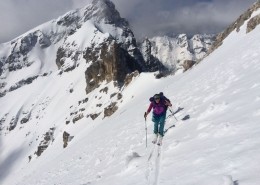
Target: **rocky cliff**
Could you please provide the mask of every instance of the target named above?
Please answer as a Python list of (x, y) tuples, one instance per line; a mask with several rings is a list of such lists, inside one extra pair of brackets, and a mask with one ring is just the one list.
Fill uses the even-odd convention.
[(180, 70), (185, 71), (198, 61), (205, 56), (208, 50), (212, 45), (214, 41), (215, 37), (214, 35), (199, 35), (199, 34), (189, 37), (185, 34), (180, 34), (172, 37), (166, 36), (160, 37), (146, 38), (140, 45), (141, 50), (146, 66), (151, 66), (152, 69), (157, 70), (163, 70), (167, 69), (173, 72)]

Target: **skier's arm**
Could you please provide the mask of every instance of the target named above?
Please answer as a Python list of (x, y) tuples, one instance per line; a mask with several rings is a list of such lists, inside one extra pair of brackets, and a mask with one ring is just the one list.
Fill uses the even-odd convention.
[(148, 109), (145, 113), (144, 117), (146, 118), (147, 116), (150, 112), (153, 106), (152, 107), (152, 103), (150, 103), (150, 105)]
[(170, 101), (166, 100), (165, 99), (165, 104), (166, 106), (170, 106), (171, 108), (172, 105)]

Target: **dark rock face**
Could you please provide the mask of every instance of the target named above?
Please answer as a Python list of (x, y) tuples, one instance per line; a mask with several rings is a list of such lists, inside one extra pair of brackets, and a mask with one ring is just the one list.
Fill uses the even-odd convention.
[(77, 115), (72, 119), (73, 123), (77, 123), (76, 122), (84, 117), (83, 113)]
[(118, 108), (116, 105), (118, 103), (114, 102), (112, 103), (107, 107), (104, 109), (104, 118), (107, 117), (111, 116), (114, 112), (115, 113)]
[[(129, 55), (129, 53), (122, 48), (121, 45), (112, 40), (108, 40), (108, 44), (107, 42), (104, 43), (98, 48), (93, 49), (92, 52), (95, 51), (95, 55), (93, 52), (90, 56), (87, 51), (84, 57), (87, 61), (93, 60), (93, 62), (88, 68), (85, 73), (87, 85), (86, 90), (87, 94), (99, 86), (100, 82), (105, 80), (108, 82), (114, 81), (118, 82), (118, 85), (121, 86), (124, 84), (124, 81), (127, 74), (135, 70), (141, 70), (141, 67), (138, 65), (133, 57)], [(97, 57), (100, 52), (99, 59)]]
[(248, 21), (247, 26), (247, 33), (248, 33), (253, 30), (254, 30), (256, 26), (260, 24), (260, 15), (256, 15), (258, 16), (255, 16), (251, 19)]
[(59, 70), (64, 63), (64, 59), (62, 58), (67, 57), (69, 56), (67, 55), (66, 50), (61, 47), (59, 48), (58, 48), (56, 60), (56, 63), (58, 67)]
[(102, 89), (98, 92), (102, 93), (103, 92), (107, 94), (108, 90), (108, 87), (106, 87)]
[(36, 33), (35, 31), (32, 35), (31, 33), (26, 36), (25, 37), (21, 39), (21, 43), (20, 50), (21, 54), (25, 56), (26, 55), (30, 52), (35, 45), (36, 45), (38, 37), (36, 34)]
[(95, 114), (91, 114), (87, 115), (90, 116), (92, 120), (94, 120), (102, 113), (96, 113)]
[[(130, 84), (134, 77), (138, 76), (139, 74), (139, 72), (137, 71), (135, 71), (133, 72), (129, 74), (128, 73), (125, 79), (125, 83), (124, 81), (125, 86), (128, 86)], [(122, 99), (120, 97), (120, 94), (118, 99)]]
[(23, 86), (24, 85), (31, 84), (34, 80), (38, 78), (38, 74), (37, 76), (30, 77), (25, 80), (22, 80), (18, 82), (14, 85), (10, 87), (9, 92), (12, 91), (13, 91)]
[(186, 71), (192, 67), (196, 62), (196, 61), (189, 60), (185, 60), (183, 64), (184, 70)]
[[(28, 67), (34, 62), (32, 61), (28, 61), (28, 57), (27, 56), (30, 51), (34, 48), (38, 40), (38, 31), (34, 31), (36, 32), (30, 33), (24, 37), (19, 41), (19, 39), (15, 42), (11, 43), (11, 50), (12, 48), (11, 54), (5, 58), (7, 59), (3, 62), (8, 65), (8, 70), (11, 71), (16, 71), (23, 68), (24, 67)], [(20, 45), (19, 47), (17, 46)]]
[(117, 94), (117, 98), (118, 100), (122, 99), (123, 95), (120, 93)]
[(144, 57), (144, 66), (146, 70), (152, 72), (156, 71), (160, 70), (158, 71), (163, 71), (167, 69), (160, 61), (159, 59), (152, 55), (152, 45), (151, 41), (147, 38), (143, 41), (142, 45), (144, 45), (144, 50), (143, 52), (145, 56)]
[(26, 117), (21, 119), (21, 124), (27, 123), (29, 120), (30, 119)]
[(3, 130), (2, 124), (6, 121), (6, 118), (8, 114), (7, 112), (0, 120), (0, 136), (1, 134), (2, 129)]
[(3, 89), (5, 87), (7, 83), (5, 82), (0, 82), (0, 89)]
[(27, 123), (30, 119), (31, 117), (31, 109), (30, 111), (22, 112), (22, 116), (20, 117), (22, 117), (20, 123), (23, 124)]
[(45, 150), (46, 150), (51, 142), (54, 140), (53, 136), (55, 129), (56, 128), (50, 128), (50, 130), (44, 134), (43, 139), (40, 143), (38, 147), (36, 152), (34, 153), (39, 157), (44, 151)]
[[(3, 71), (3, 60), (4, 62), (3, 58), (1, 61), (0, 59), (0, 77), (2, 75)], [(1, 86), (0, 88), (1, 90)]]
[(7, 91), (2, 91), (4, 92), (0, 92), (0, 98), (4, 96), (5, 96)]
[(77, 16), (77, 12), (75, 11), (72, 12), (64, 16), (56, 22), (58, 23), (56, 24), (68, 27), (72, 25), (73, 24), (77, 23), (80, 19), (80, 18), (81, 17)]
[(63, 143), (63, 148), (66, 148), (68, 144), (68, 139), (70, 135), (70, 134), (65, 131), (63, 133), (63, 141), (64, 145)]
[[(30, 84), (40, 76), (41, 77), (46, 77), (47, 75), (47, 73), (43, 73), (45, 74), (33, 76), (26, 79), (23, 79), (17, 82), (8, 89), (6, 89), (3, 91), (1, 92), (0, 90), (0, 97), (2, 97), (6, 95), (6, 93), (13, 91), (20, 88), (21, 87), (25, 86), (26, 85)], [(5, 87), (6, 86), (6, 82), (2, 83), (0, 83), (0, 89)]]
[(86, 98), (84, 99), (79, 101), (78, 104), (80, 105), (82, 102), (83, 104), (88, 102), (88, 98)]
[(20, 109), (17, 113), (15, 117), (14, 115), (11, 120), (9, 125), (10, 125), (8, 130), (11, 131), (16, 127), (21, 113), (22, 109), (21, 107)]

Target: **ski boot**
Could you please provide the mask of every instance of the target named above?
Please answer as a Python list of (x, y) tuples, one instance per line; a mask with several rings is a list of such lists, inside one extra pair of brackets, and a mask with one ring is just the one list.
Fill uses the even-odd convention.
[(154, 139), (152, 141), (153, 144), (156, 144), (158, 136), (158, 134), (154, 134)]
[(159, 135), (159, 139), (158, 140), (157, 145), (161, 146), (162, 144), (162, 142), (163, 136)]

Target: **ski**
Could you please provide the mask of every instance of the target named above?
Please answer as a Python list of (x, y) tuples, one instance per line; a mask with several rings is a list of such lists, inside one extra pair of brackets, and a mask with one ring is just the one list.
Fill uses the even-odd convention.
[(161, 151), (161, 145), (158, 145), (158, 152), (157, 157), (160, 157)]
[(149, 162), (152, 157), (153, 153), (155, 149), (155, 144), (154, 144), (149, 155), (148, 160)]

